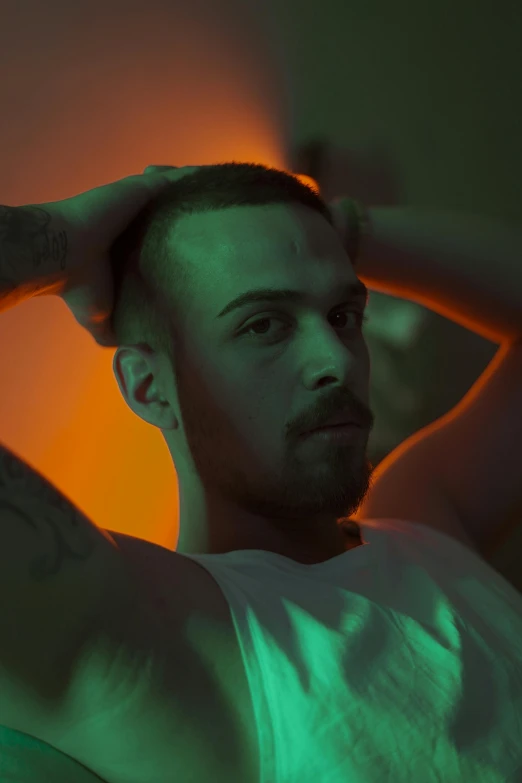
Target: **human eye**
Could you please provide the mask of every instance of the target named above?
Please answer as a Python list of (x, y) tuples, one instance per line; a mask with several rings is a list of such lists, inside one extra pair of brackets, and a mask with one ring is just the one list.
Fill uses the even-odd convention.
[(250, 337), (256, 337), (254, 336), (262, 337), (269, 336), (267, 331), (256, 332), (254, 335), (253, 330), (260, 324), (265, 324), (268, 322), (275, 321), (277, 320), (282, 321), (282, 319), (278, 319), (272, 316), (266, 316), (253, 322), (242, 331), (243, 334)]
[[(259, 325), (274, 321), (278, 321), (282, 322), (282, 319), (271, 316), (266, 316), (256, 320), (242, 330), (242, 333), (249, 337), (270, 337), (269, 330), (255, 331)], [(352, 310), (343, 310), (333, 314), (333, 318), (347, 314), (355, 316), (356, 328), (360, 332), (362, 329), (364, 324), (368, 321), (369, 317), (366, 313)], [(348, 329), (348, 331), (353, 331), (353, 327)], [(339, 328), (344, 329), (344, 327)]]

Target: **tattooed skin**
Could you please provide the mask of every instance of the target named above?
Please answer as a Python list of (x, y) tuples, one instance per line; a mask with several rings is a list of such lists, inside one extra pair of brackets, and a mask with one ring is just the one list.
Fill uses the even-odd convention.
[(65, 269), (68, 246), (67, 232), (63, 230), (57, 231), (51, 228), (51, 216), (46, 210), (39, 206), (9, 207), (0, 205), (0, 295), (7, 296), (19, 286), (23, 286), (24, 296), (35, 295), (39, 292), (41, 286), (38, 281)]
[(92, 531), (83, 523), (84, 517), (77, 507), (39, 473), (4, 447), (0, 446), (0, 519), (3, 524), (18, 524), (30, 527), (39, 543), (39, 554), (29, 564), (29, 576), (40, 583), (58, 573), (67, 559), (81, 561), (88, 559), (97, 545)]

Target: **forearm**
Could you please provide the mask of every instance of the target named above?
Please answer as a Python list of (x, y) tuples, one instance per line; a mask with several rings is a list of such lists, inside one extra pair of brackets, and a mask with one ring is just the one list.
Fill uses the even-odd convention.
[(372, 225), (372, 235), (363, 240), (356, 272), (370, 289), (415, 301), (494, 342), (501, 343), (522, 337), (522, 227), (482, 216), (453, 213), (406, 207), (380, 207), (369, 209)]
[(65, 268), (68, 248), (68, 235), (65, 225), (57, 224), (57, 220), (41, 205), (18, 206), (14, 207), (0, 205), (0, 313), (29, 298), (42, 295), (59, 293), (63, 287), (63, 273)]

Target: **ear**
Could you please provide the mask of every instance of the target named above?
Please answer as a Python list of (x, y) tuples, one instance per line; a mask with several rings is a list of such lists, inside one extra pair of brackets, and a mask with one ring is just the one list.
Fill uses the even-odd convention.
[(119, 346), (113, 358), (113, 372), (123, 397), (130, 409), (143, 420), (163, 430), (173, 429), (176, 425), (176, 417), (167, 396), (160, 358), (150, 346), (144, 344)]

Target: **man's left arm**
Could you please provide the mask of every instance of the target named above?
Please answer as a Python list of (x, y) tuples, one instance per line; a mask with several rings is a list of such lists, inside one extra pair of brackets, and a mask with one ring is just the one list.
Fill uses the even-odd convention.
[(413, 470), (417, 463), (432, 475), (451, 499), (468, 534), (484, 551), (499, 532), (499, 527), (522, 501), (522, 276), (522, 227), (486, 217), (415, 208), (378, 207), (369, 209), (372, 232), (362, 240), (356, 272), (370, 289), (413, 300), (502, 346), (491, 363), (458, 405), (444, 416), (413, 435), (400, 448), (400, 453), (390, 455), (378, 466), (377, 471), (386, 470), (395, 461), (402, 461)]
[(475, 332), (488, 340), (501, 344), (522, 338), (522, 227), (502, 221), (480, 216), (413, 208), (378, 207), (369, 209), (372, 231), (362, 242), (356, 272), (369, 287), (381, 292), (413, 300)]

